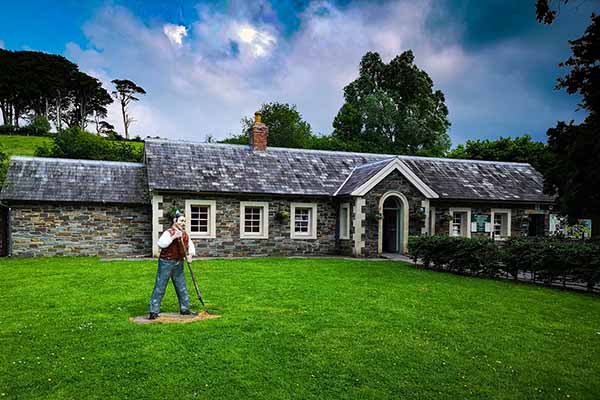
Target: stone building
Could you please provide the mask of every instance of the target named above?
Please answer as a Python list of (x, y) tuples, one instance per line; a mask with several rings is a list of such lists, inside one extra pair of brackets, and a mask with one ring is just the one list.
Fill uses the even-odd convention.
[(554, 200), (542, 193), (543, 177), (529, 164), (279, 148), (268, 148), (266, 126), (259, 121), (255, 124), (249, 145), (232, 145), (153, 139), (146, 140), (144, 164), (131, 163), (18, 157), (11, 158), (7, 178), (1, 193), (6, 233), (0, 248), (14, 256), (77, 255), (126, 256), (157, 256), (156, 240), (169, 223), (166, 215), (171, 206), (185, 210), (189, 232), (200, 256), (341, 255), (373, 258), (384, 252), (406, 252), (408, 236), (438, 234), (471, 237), (489, 237), (500, 240), (510, 236), (547, 234)]

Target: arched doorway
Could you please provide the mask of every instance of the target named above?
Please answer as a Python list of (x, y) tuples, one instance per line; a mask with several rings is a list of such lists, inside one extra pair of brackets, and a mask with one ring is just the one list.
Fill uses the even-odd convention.
[(397, 253), (401, 251), (402, 247), (402, 206), (397, 196), (390, 196), (383, 202), (383, 217), (382, 222), (383, 226), (382, 251), (386, 253)]
[(389, 191), (382, 196), (379, 201), (379, 212), (382, 217), (379, 222), (378, 249), (379, 254), (386, 252), (401, 253), (406, 253), (408, 249), (409, 217), (409, 206), (407, 198), (401, 192), (395, 191)]

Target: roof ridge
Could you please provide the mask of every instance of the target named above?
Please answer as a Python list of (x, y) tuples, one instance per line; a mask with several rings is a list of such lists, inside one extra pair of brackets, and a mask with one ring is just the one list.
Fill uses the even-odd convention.
[(379, 160), (369, 162), (358, 165), (355, 169), (360, 169), (373, 166), (378, 164), (381, 163), (389, 163), (399, 158), (397, 157), (390, 157), (392, 158), (387, 158)]
[[(406, 159), (455, 162), (464, 162), (476, 164), (497, 164), (508, 165), (531, 166), (529, 163), (505, 161), (482, 160), (470, 159), (462, 159), (438, 157), (433, 157), (406, 155), (379, 153), (351, 152), (347, 151), (324, 150), (280, 147), (268, 147), (267, 151), (286, 152), (296, 152), (322, 154), (348, 155), (353, 156), (380, 157)], [(161, 142), (180, 143), (180, 142), (211, 147), (220, 147), (243, 148), (250, 150), (249, 145), (235, 144), (202, 142), (186, 140), (164, 139), (149, 138), (145, 141)]]
[(53, 162), (74, 163), (78, 163), (98, 165), (117, 165), (124, 166), (141, 167), (145, 167), (144, 163), (127, 162), (121, 161), (97, 160), (75, 159), (61, 158), (45, 157), (23, 156), (11, 156), (10, 160), (23, 161), (30, 161)]

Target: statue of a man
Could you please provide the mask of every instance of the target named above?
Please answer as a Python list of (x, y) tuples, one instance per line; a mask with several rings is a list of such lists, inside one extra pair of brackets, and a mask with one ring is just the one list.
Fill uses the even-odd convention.
[(189, 298), (184, 271), (184, 259), (187, 253), (188, 262), (192, 262), (192, 258), (195, 254), (195, 247), (188, 234), (184, 229), (186, 220), (184, 215), (177, 209), (173, 214), (172, 225), (162, 234), (157, 243), (161, 250), (158, 262), (158, 267), (155, 284), (149, 306), (149, 315), (148, 319), (156, 319), (159, 315), (160, 307), (169, 279), (172, 278), (173, 282), (179, 302), (180, 312), (183, 315), (198, 315), (189, 309)]

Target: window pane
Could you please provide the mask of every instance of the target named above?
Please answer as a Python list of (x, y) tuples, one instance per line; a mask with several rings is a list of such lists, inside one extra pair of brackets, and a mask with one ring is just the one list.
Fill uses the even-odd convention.
[(340, 217), (340, 232), (341, 236), (346, 237), (349, 235), (348, 228), (348, 215), (349, 211), (347, 207), (343, 207), (341, 208)]
[(191, 232), (196, 233), (209, 233), (208, 226), (209, 210), (209, 206), (191, 206), (191, 210), (190, 221)]
[(312, 209), (306, 208), (295, 208), (295, 226), (294, 228), (296, 233), (309, 233), (309, 229), (310, 219)]
[(244, 233), (260, 233), (262, 224), (261, 224), (263, 209), (263, 207), (245, 207), (244, 218)]
[(453, 212), (452, 228), (451, 235), (454, 236), (462, 236), (463, 234), (463, 217), (464, 213), (460, 212), (455, 212), (454, 214)]
[(506, 213), (495, 213), (494, 216), (494, 235), (497, 236), (508, 236), (508, 214)]

